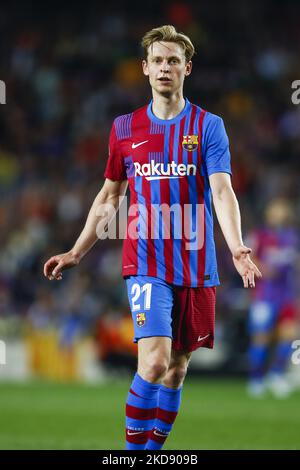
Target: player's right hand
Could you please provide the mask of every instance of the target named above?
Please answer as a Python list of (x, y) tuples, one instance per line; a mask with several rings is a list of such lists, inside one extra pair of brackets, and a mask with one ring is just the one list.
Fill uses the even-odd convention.
[(43, 271), (45, 276), (50, 280), (62, 280), (62, 271), (70, 268), (79, 264), (80, 259), (71, 251), (69, 252), (53, 256), (45, 263)]
[(252, 251), (251, 249), (243, 245), (238, 246), (233, 254), (233, 262), (238, 272), (241, 276), (243, 280), (244, 286), (246, 288), (250, 287), (251, 288), (255, 288), (255, 277), (260, 278), (262, 277), (262, 274), (258, 268), (249, 256)]

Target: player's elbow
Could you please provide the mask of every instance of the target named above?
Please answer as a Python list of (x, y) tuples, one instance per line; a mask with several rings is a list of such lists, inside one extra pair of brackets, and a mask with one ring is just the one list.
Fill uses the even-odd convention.
[(106, 179), (104, 184), (100, 192), (105, 203), (113, 204), (114, 206), (118, 206), (120, 202), (123, 198), (126, 192), (127, 188), (127, 181), (114, 181)]
[(216, 201), (223, 201), (229, 197), (235, 197), (234, 192), (231, 186), (227, 185), (223, 184), (225, 185), (219, 185), (213, 188), (212, 192), (213, 200)]

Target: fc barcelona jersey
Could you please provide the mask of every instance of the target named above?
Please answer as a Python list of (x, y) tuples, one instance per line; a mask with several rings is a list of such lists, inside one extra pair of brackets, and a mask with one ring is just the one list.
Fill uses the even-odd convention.
[(109, 145), (109, 156), (104, 177), (116, 181), (128, 180), (130, 192), (130, 202), (126, 236), (124, 240), (122, 273), (124, 277), (131, 275), (145, 275), (158, 277), (174, 285), (194, 287), (201, 286), (214, 286), (219, 284), (213, 230), (213, 219), (209, 178), (211, 174), (219, 172), (231, 173), (229, 144), (223, 121), (220, 117), (206, 111), (186, 100), (184, 109), (175, 118), (167, 120), (157, 118), (152, 111), (152, 103), (133, 112), (116, 118), (111, 129)]

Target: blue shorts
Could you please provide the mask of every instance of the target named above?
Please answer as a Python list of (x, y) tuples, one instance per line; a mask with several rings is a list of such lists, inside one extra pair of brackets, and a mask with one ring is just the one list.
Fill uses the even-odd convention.
[(189, 287), (172, 285), (156, 277), (141, 275), (143, 276), (131, 276), (126, 278), (127, 289), (134, 327), (134, 343), (142, 338), (158, 336), (170, 337), (173, 341), (172, 347), (176, 350), (192, 351), (200, 347), (212, 348), (214, 340), (215, 303), (216, 287)]

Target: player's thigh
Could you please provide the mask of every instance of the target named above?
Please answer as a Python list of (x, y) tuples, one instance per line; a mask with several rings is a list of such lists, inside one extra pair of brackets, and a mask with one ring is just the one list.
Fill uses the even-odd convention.
[(142, 371), (146, 369), (157, 368), (161, 367), (164, 370), (168, 370), (170, 364), (171, 356), (172, 339), (168, 337), (153, 337), (141, 338), (138, 342), (138, 371)]
[(291, 303), (284, 303), (279, 312), (276, 330), (276, 339), (283, 341), (291, 341), (296, 338), (297, 334), (297, 308), (295, 304)]
[(172, 349), (170, 362), (169, 369), (173, 369), (176, 368), (181, 369), (185, 369), (187, 368), (191, 358), (192, 354), (192, 352)]
[(276, 331), (276, 339), (280, 341), (292, 341), (297, 338), (297, 325), (295, 322), (285, 321), (277, 326)]
[(137, 342), (143, 338), (164, 337), (172, 338), (172, 318), (173, 296), (173, 289), (171, 285), (158, 278), (149, 276), (130, 276), (126, 281), (128, 295), (132, 316), (134, 328), (134, 341)]

